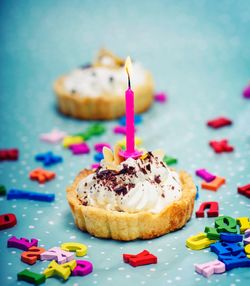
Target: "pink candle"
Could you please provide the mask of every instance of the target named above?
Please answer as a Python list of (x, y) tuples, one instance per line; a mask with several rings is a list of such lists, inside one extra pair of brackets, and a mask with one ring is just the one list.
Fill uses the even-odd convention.
[(126, 100), (126, 151), (129, 153), (134, 153), (134, 135), (135, 131), (134, 122), (134, 93), (130, 87), (126, 90), (125, 94)]
[(131, 88), (130, 81), (130, 75), (131, 61), (129, 57), (128, 57), (125, 64), (125, 68), (128, 76), (128, 88), (125, 93), (126, 105), (126, 150), (120, 152), (120, 155), (125, 158), (130, 158), (128, 157), (136, 158), (140, 157), (142, 154), (142, 152), (135, 150), (135, 140), (134, 136), (135, 136), (134, 115), (134, 93)]

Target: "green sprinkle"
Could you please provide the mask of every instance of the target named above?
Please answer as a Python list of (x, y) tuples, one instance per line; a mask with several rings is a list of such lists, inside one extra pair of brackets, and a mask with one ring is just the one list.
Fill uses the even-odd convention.
[(46, 278), (44, 274), (40, 274), (33, 272), (30, 271), (26, 269), (21, 272), (20, 271), (17, 275), (18, 280), (24, 281), (37, 285), (39, 285), (45, 282)]
[(168, 165), (172, 165), (177, 163), (178, 161), (176, 158), (165, 155), (163, 159), (164, 163)]
[(6, 194), (6, 189), (4, 185), (0, 185), (0, 196), (5, 196)]
[(90, 135), (99, 135), (103, 134), (106, 130), (105, 126), (103, 124), (97, 123), (95, 123), (87, 129), (86, 133)]
[(205, 229), (205, 233), (206, 233), (208, 238), (211, 240), (218, 240), (220, 239), (220, 235), (217, 230), (216, 228), (206, 226)]
[(82, 137), (83, 140), (86, 141), (92, 137), (92, 135), (87, 133), (88, 132), (79, 132), (81, 133), (77, 133), (72, 136), (78, 136)]

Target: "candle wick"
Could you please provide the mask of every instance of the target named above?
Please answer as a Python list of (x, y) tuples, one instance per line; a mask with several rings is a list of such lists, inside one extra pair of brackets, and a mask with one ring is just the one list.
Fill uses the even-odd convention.
[(128, 86), (130, 90), (131, 88), (130, 75), (128, 73)]

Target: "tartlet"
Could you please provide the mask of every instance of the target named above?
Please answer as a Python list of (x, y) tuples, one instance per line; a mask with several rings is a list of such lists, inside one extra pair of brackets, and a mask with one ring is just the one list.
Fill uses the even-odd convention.
[[(66, 115), (81, 119), (90, 120), (106, 120), (120, 117), (125, 114), (125, 102), (124, 93), (127, 87), (127, 79), (124, 70), (125, 61), (106, 50), (102, 49), (92, 64), (84, 66), (74, 70), (70, 74), (59, 77), (54, 83), (53, 89), (56, 95), (59, 111)], [(135, 62), (133, 65), (133, 88), (135, 96), (135, 113), (141, 113), (147, 110), (151, 105), (153, 100), (154, 86), (153, 78), (150, 72), (142, 67), (140, 64)]]
[[(89, 178), (97, 176), (101, 169), (93, 170), (87, 170), (85, 169), (78, 174), (74, 182), (67, 190), (67, 198), (76, 224), (79, 229), (101, 238), (110, 238), (117, 240), (128, 241), (138, 239), (150, 239), (155, 238), (176, 230), (182, 228), (190, 218), (193, 211), (196, 189), (191, 176), (183, 171), (174, 174), (179, 177), (179, 181), (181, 190), (181, 194), (179, 194), (180, 190), (174, 190), (177, 199), (174, 199), (163, 208), (142, 210), (149, 203), (144, 204), (141, 210), (136, 208), (133, 213), (133, 203), (131, 209), (131, 196), (129, 203), (129, 211), (124, 211), (121, 204), (122, 200), (119, 199), (119, 203), (114, 204), (114, 198), (121, 196), (122, 190), (120, 189), (118, 194), (113, 195), (109, 207), (105, 209), (103, 206), (97, 206), (85, 201), (86, 196), (79, 197), (79, 188), (84, 182), (85, 188)], [(161, 187), (156, 186), (151, 189), (153, 193), (156, 189), (161, 191)], [(174, 188), (170, 184), (162, 194), (168, 193), (169, 187)], [(98, 192), (98, 186), (94, 186), (93, 192)], [(107, 168), (106, 173), (111, 172), (118, 172)], [(126, 196), (131, 190), (126, 191), (122, 194)], [(157, 202), (164, 202), (164, 198), (158, 199)], [(147, 197), (151, 190), (147, 187)], [(154, 159), (156, 158), (150, 151), (149, 153)], [(116, 210), (110, 207), (113, 203)], [(161, 176), (154, 176), (159, 178), (155, 181), (160, 180)], [(174, 170), (168, 169), (169, 171), (174, 173)], [(124, 162), (119, 165), (125, 166)], [(112, 184), (107, 186), (112, 188)], [(103, 199), (106, 201), (105, 194)], [(144, 159), (136, 159), (139, 160), (146, 160)], [(112, 194), (107, 192), (107, 195)]]

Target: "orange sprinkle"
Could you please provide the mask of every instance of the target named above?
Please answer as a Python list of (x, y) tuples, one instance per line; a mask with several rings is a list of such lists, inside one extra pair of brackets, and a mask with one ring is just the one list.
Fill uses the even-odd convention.
[(209, 182), (204, 181), (201, 183), (201, 187), (204, 189), (215, 191), (217, 191), (218, 188), (226, 182), (225, 178), (220, 177), (216, 177), (214, 180), (208, 183)]

